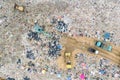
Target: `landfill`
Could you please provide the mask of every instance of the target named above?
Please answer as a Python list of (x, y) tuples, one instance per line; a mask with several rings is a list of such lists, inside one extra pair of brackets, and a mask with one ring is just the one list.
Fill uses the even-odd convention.
[(120, 80), (120, 23), (120, 0), (0, 0), (0, 80)]

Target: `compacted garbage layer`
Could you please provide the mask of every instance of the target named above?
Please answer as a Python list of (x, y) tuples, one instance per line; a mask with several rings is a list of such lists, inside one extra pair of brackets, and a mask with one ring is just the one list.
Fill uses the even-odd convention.
[[(26, 37), (22, 39), (22, 35), (23, 35), (33, 29), (34, 22), (37, 20), (40, 25), (45, 25), (45, 30), (49, 32), (50, 30), (50, 32), (55, 31), (52, 33), (56, 32), (56, 24), (51, 24), (51, 19), (53, 16), (59, 20), (61, 19), (68, 24), (65, 31), (69, 30), (68, 31), (68, 35), (73, 36), (83, 36), (101, 39), (103, 40), (103, 36), (104, 32), (109, 32), (113, 34), (110, 39), (111, 43), (113, 43), (116, 45), (113, 49), (113, 52), (111, 53), (104, 52), (103, 50), (99, 49), (101, 53), (100, 52), (100, 56), (95, 57), (98, 58), (97, 57), (113, 58), (110, 56), (114, 56), (113, 59), (116, 57), (116, 58), (117, 59), (112, 61), (117, 61), (119, 57), (115, 56), (120, 54), (118, 53), (120, 48), (116, 48), (117, 45), (118, 47), (120, 42), (119, 37), (120, 37), (119, 32), (120, 28), (119, 25), (119, 10), (120, 6), (118, 1), (114, 0), (109, 0), (107, 1), (103, 0), (99, 1), (87, 0), (70, 0), (72, 1), (66, 0), (67, 1), (61, 0), (28, 0), (0, 0), (0, 37), (0, 77), (2, 77), (8, 79), (13, 78), (21, 80), (23, 79), (40, 80), (52, 79), (53, 80), (64, 80), (69, 76), (71, 76), (67, 74), (73, 74), (72, 78), (76, 79), (75, 78), (79, 79), (79, 75), (84, 71), (87, 78), (92, 80), (93, 78), (98, 80), (100, 76), (104, 77), (103, 80), (108, 80), (113, 79), (118, 79), (119, 69), (114, 64), (109, 66), (107, 70), (109, 69), (110, 72), (107, 71), (112, 76), (107, 77), (100, 74), (101, 75), (95, 75), (99, 77), (95, 77), (91, 78), (90, 76), (94, 74), (95, 74), (95, 70), (91, 68), (90, 71), (92, 70), (93, 72), (92, 71), (88, 77), (87, 72), (88, 71), (83, 70), (78, 66), (76, 66), (76, 70), (74, 67), (73, 71), (69, 72), (58, 69), (57, 70), (53, 67), (60, 68), (57, 66), (57, 62), (56, 58), (50, 57), (48, 57), (47, 50), (49, 50), (47, 43), (51, 41), (50, 39), (46, 38), (47, 37), (41, 34), (40, 37), (43, 41), (44, 42), (40, 42), (37, 38), (38, 42), (33, 39), (30, 42)], [(88, 46), (83, 47), (86, 43), (90, 45), (94, 45), (93, 44), (89, 43), (89, 39), (78, 39), (77, 40), (83, 41), (83, 43), (78, 44), (77, 45), (75, 40), (68, 39), (68, 43), (64, 42), (67, 40), (63, 38), (61, 43), (62, 43), (66, 43), (64, 44), (61, 45), (66, 48), (66, 52), (76, 53), (76, 54), (80, 52), (85, 53), (87, 53), (87, 50), (86, 52)], [(14, 5), (15, 3), (21, 6), (25, 6), (25, 11), (23, 12), (19, 12), (19, 10), (14, 10)], [(73, 58), (73, 65), (76, 65), (78, 62), (80, 65), (84, 58), (81, 59), (80, 62)], [(90, 61), (86, 56), (85, 59), (89, 61), (88, 66), (91, 62), (92, 63), (94, 67), (94, 64), (99, 64), (91, 60)], [(47, 64), (49, 64), (49, 70), (45, 74), (41, 73), (44, 72)], [(27, 50), (33, 50), (32, 54), (26, 54)], [(100, 73), (104, 73), (106, 71), (101, 68)], [(61, 77), (57, 75), (58, 73), (62, 73)], [(79, 50), (75, 51), (73, 51), (79, 48), (80, 46), (80, 51)], [(102, 66), (103, 68), (109, 65), (110, 64), (106, 64), (108, 65)], [(47, 45), (43, 47), (44, 43), (45, 44)], [(83, 62), (82, 65), (86, 65)], [(104, 55), (106, 53), (109, 55)], [(84, 43), (84, 40), (87, 41)], [(64, 67), (64, 64), (62, 61), (62, 62)], [(51, 76), (48, 75), (51, 74)], [(63, 59), (65, 58), (60, 58)], [(36, 71), (37, 68), (37, 73)]]

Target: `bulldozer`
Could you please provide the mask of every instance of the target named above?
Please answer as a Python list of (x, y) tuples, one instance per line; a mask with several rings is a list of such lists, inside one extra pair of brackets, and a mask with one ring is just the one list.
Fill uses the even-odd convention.
[(14, 8), (15, 10), (19, 10), (20, 12), (24, 12), (25, 11), (25, 7), (23, 6), (19, 6), (19, 5), (15, 3)]
[(67, 69), (71, 69), (72, 67), (71, 58), (72, 54), (70, 53), (66, 53), (64, 54), (66, 66)]

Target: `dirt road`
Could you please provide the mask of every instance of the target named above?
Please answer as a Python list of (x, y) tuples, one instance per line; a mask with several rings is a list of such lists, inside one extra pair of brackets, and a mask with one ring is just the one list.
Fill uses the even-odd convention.
[(108, 52), (108, 51), (102, 49), (95, 46), (95, 42), (96, 40), (92, 38), (80, 37), (73, 37), (75, 38), (67, 37), (63, 37), (61, 40), (61, 44), (63, 45), (64, 49), (61, 53), (62, 55), (58, 60), (58, 65), (59, 63), (62, 69), (65, 65), (64, 62), (64, 55), (63, 54), (67, 52), (68, 52), (72, 53), (73, 57), (72, 55), (73, 59), (72, 57), (73, 65), (74, 67), (75, 61), (74, 59), (75, 55), (76, 54), (80, 52), (86, 53), (87, 54), (91, 54), (86, 50), (90, 47), (92, 47), (98, 50), (99, 50), (100, 53), (96, 56), (101, 57), (103, 57), (111, 60), (113, 63), (118, 64), (120, 65), (120, 49), (119, 51), (120, 47), (116, 47), (113, 45), (112, 44), (113, 47), (112, 52)]

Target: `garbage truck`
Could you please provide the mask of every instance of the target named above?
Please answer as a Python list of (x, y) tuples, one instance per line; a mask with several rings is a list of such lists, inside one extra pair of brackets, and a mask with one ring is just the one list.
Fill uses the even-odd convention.
[(98, 41), (96, 41), (95, 46), (99, 47), (103, 49), (111, 52), (112, 50), (112, 46), (104, 42)]

